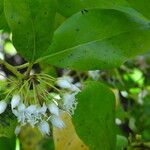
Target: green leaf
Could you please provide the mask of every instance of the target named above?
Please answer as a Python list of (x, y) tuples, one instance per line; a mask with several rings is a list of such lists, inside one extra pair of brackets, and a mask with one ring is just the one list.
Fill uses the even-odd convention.
[(7, 138), (1, 137), (0, 140), (0, 149), (3, 150), (15, 150), (16, 142), (16, 138), (15, 137), (11, 138)]
[(74, 15), (65, 21), (65, 23), (60, 26), (56, 31), (54, 35), (53, 41), (49, 49), (49, 54), (45, 58), (41, 58), (39, 61), (44, 60), (51, 64), (61, 67), (67, 68), (84, 70), (95, 69), (112, 68), (120, 66), (124, 62), (128, 59), (133, 57), (146, 51), (150, 49), (150, 24), (147, 20), (137, 13), (130, 15), (130, 12), (127, 13), (116, 10), (106, 9), (91, 9), (93, 10), (83, 11), (78, 13)]
[(58, 4), (58, 9), (59, 13), (60, 13), (66, 17), (69, 17), (75, 13), (77, 13), (77, 12), (85, 9), (94, 8), (111, 8), (115, 7), (119, 5), (124, 6), (128, 5), (128, 3), (124, 0), (108, 0), (110, 1), (102, 0), (81, 0), (83, 1), (79, 0), (57, 0)]
[(17, 0), (4, 0), (4, 6), (6, 18), (10, 27), (12, 31), (13, 37), (13, 43), (18, 52), (26, 59), (30, 61), (33, 61), (38, 58), (42, 55), (44, 55), (44, 54), (51, 42), (51, 41), (53, 34), (55, 15), (56, 9), (56, 5), (55, 0), (47, 0), (43, 1), (35, 0), (21, 0), (23, 1)]
[(49, 139), (43, 139), (43, 141), (41, 142), (41, 146), (42, 145), (40, 150), (55, 150), (54, 142), (52, 138), (47, 138)]
[(67, 19), (65, 17), (58, 13), (56, 13), (55, 20), (55, 30)]
[(112, 8), (118, 6), (128, 6), (128, 3), (124, 0), (108, 0), (110, 1), (102, 0), (93, 0), (95, 1), (91, 0), (83, 0), (83, 3), (84, 7), (89, 8)]
[(126, 148), (127, 148), (128, 144), (128, 141), (126, 137), (119, 135), (117, 135), (117, 146), (116, 150), (122, 150)]
[(10, 138), (10, 137), (14, 136), (14, 133), (17, 123), (16, 117), (12, 114), (11, 109), (12, 108), (7, 108), (7, 109), (4, 113), (0, 115), (0, 137), (6, 137)]
[(126, 0), (131, 6), (132, 7), (134, 8), (141, 13), (146, 17), (149, 19), (150, 19), (150, 1), (148, 0)]
[(0, 31), (1, 29), (6, 31), (10, 30), (9, 29), (7, 22), (5, 18), (4, 12), (3, 9), (4, 8), (3, 5), (3, 0), (0, 0)]
[(87, 82), (82, 92), (78, 94), (77, 99), (78, 99), (78, 103), (77, 108), (74, 115), (72, 119), (76, 129), (77, 133), (83, 142), (88, 146), (89, 146), (90, 150), (98, 150), (101, 148), (104, 150), (115, 150), (116, 139), (115, 128), (115, 99), (113, 94), (108, 87), (104, 85), (97, 82)]
[(58, 12), (63, 15), (63, 16), (68, 17), (81, 10), (82, 6), (81, 7), (82, 3), (81, 0), (57, 0), (58, 6)]

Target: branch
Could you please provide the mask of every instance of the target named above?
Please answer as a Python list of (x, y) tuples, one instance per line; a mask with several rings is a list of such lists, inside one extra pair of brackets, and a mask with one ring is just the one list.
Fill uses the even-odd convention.
[(19, 78), (23, 78), (24, 76), (20, 73), (18, 72), (16, 68), (5, 61), (1, 59), (0, 60), (0, 64), (3, 65), (11, 72), (17, 77)]

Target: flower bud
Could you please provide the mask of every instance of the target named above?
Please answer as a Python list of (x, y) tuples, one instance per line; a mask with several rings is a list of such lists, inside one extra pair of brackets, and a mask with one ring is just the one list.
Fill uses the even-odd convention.
[(19, 105), (20, 101), (20, 96), (19, 95), (15, 95), (12, 97), (11, 104), (11, 108), (13, 109), (17, 107)]
[(49, 135), (50, 134), (50, 130), (49, 125), (46, 121), (42, 121), (39, 126), (39, 129), (43, 135)]
[(0, 100), (0, 114), (1, 114), (6, 110), (7, 104), (3, 99), (1, 102)]
[(59, 128), (63, 128), (65, 125), (61, 118), (60, 118), (57, 116), (53, 115), (51, 118), (51, 122), (54, 127)]
[(53, 114), (57, 116), (59, 116), (59, 109), (56, 104), (52, 103), (51, 102), (48, 106), (49, 111)]
[(66, 79), (62, 77), (63, 78), (58, 78), (57, 82), (56, 83), (59, 87), (63, 88), (70, 89), (72, 84), (67, 80)]
[(16, 136), (18, 136), (21, 130), (21, 127), (20, 126), (16, 126), (15, 131)]

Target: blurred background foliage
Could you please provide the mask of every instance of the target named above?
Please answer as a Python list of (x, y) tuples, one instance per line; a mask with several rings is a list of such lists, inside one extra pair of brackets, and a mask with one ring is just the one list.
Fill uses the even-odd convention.
[[(40, 72), (42, 69), (45, 73), (50, 74), (56, 77), (64, 75), (70, 76), (74, 78), (75, 83), (80, 83), (81, 85), (84, 81), (91, 80), (96, 80), (106, 84), (112, 89), (116, 96), (116, 120), (117, 146), (117, 150), (135, 150), (150, 150), (150, 53), (143, 54), (145, 55), (138, 56), (134, 59), (130, 60), (125, 63), (119, 68), (111, 70), (100, 70), (85, 72), (77, 72), (73, 70), (66, 70), (59, 68), (53, 67), (49, 65), (45, 64), (37, 64), (33, 67), (35, 72)], [(16, 121), (14, 120), (14, 116), (9, 115), (9, 107), (7, 113), (0, 116), (0, 150), (21, 150), (19, 149), (27, 150), (54, 150), (54, 146), (56, 150), (88, 150), (88, 147), (79, 139), (71, 122), (70, 117), (66, 115), (62, 116), (67, 125), (66, 129), (60, 131), (54, 128), (54, 140), (50, 137), (43, 138), (37, 130), (33, 130), (31, 127), (27, 127), (23, 128), (19, 138), (14, 137), (13, 132), (16, 125)], [(0, 31), (0, 58), (5, 60), (9, 63), (15, 66), (20, 65), (25, 63), (25, 60), (18, 55), (14, 47), (11, 42), (11, 35), (8, 28), (6, 28), (6, 31)], [(5, 95), (4, 91), (8, 88), (5, 85), (5, 79), (12, 75), (7, 69), (0, 65), (0, 96), (1, 100)], [(56, 21), (56, 27), (63, 22), (65, 18), (58, 14), (56, 18), (60, 21)], [(20, 69), (20, 72), (24, 72), (26, 68), (24, 69)]]

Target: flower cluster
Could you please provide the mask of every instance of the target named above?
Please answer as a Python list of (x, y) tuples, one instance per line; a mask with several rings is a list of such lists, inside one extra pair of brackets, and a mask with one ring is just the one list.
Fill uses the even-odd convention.
[(73, 80), (72, 78), (68, 76), (63, 76), (65, 77), (62, 77), (57, 80), (57, 84), (60, 88), (65, 89), (67, 89), (71, 92), (65, 92), (63, 95), (63, 109), (72, 115), (74, 114), (74, 110), (76, 109), (77, 104), (75, 96), (80, 92), (80, 90), (76, 85), (72, 84)]
[[(21, 87), (18, 93), (13, 95), (10, 101), (12, 113), (15, 115), (18, 121), (18, 124), (16, 128), (15, 133), (17, 135), (20, 133), (21, 127), (27, 124), (29, 124), (33, 127), (38, 127), (42, 134), (45, 135), (50, 135), (51, 131), (51, 126), (53, 126), (57, 128), (61, 128), (65, 127), (65, 124), (61, 118), (61, 114), (65, 112), (70, 113), (68, 114), (73, 115), (77, 105), (77, 102), (75, 97), (80, 91), (80, 90), (77, 86), (73, 84), (73, 80), (72, 78), (68, 76), (64, 76), (59, 78), (55, 80), (50, 76), (45, 75), (39, 76), (37, 74), (36, 78), (39, 83), (37, 84), (35, 88), (34, 84), (32, 89), (31, 94), (28, 94), (28, 88), (31, 88), (31, 82), (33, 82), (33, 78), (30, 80), (25, 81), (25, 82)], [(4, 112), (7, 107), (7, 105), (8, 101), (4, 100), (0, 101), (0, 114)], [(49, 88), (57, 91), (55, 92), (50, 92), (48, 88)], [(24, 95), (23, 92), (25, 89), (26, 93)], [(27, 82), (32, 81), (29, 83)], [(32, 101), (30, 100), (35, 99)], [(51, 83), (54, 82), (54, 84)]]

